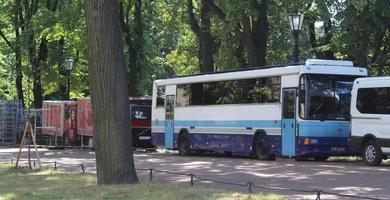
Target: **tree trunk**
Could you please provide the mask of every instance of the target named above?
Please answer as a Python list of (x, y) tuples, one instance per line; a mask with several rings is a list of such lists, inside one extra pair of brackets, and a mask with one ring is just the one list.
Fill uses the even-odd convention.
[(15, 40), (15, 46), (14, 44), (15, 52), (15, 65), (16, 79), (16, 83), (17, 95), (20, 102), (21, 100), (22, 107), (25, 107), (22, 82), (23, 82), (22, 63), (22, 54), (20, 46), (20, 22), (19, 15), (21, 8), (21, 4), (20, 0), (15, 0), (15, 7), (14, 20)]
[(255, 0), (251, 0), (251, 5), (252, 9), (256, 10), (258, 14), (257, 18), (244, 17), (243, 22), (243, 26), (245, 42), (247, 52), (248, 56), (248, 67), (262, 66), (266, 66), (266, 49), (268, 37), (268, 29), (269, 27), (267, 15), (267, 10), (268, 4), (267, 0), (264, 0), (259, 3)]
[(368, 37), (369, 39), (369, 33), (366, 32), (368, 31), (362, 31), (361, 36), (361, 40), (359, 44), (358, 43), (358, 47), (355, 52), (355, 61), (356, 66), (365, 67), (367, 66), (368, 62), (367, 56), (368, 54), (368, 48), (369, 42)]
[(199, 53), (201, 69), (203, 69), (200, 71), (204, 73), (207, 72), (213, 72), (214, 70), (214, 61), (213, 57), (215, 48), (214, 42), (211, 33), (211, 9), (205, 4), (204, 0), (202, 0), (201, 10), (200, 17), (201, 22), (200, 25), (199, 37), (200, 45)]
[(212, 11), (210, 7), (206, 5), (207, 0), (202, 0), (201, 3), (200, 19), (200, 23), (198, 23), (195, 17), (193, 10), (193, 5), (192, 0), (188, 0), (188, 6), (187, 10), (189, 17), (189, 22), (192, 30), (198, 38), (199, 42), (199, 68), (201, 73), (212, 72), (214, 71), (214, 59), (213, 57), (215, 49), (215, 45), (211, 33), (211, 19), (210, 19)]
[(133, 44), (129, 43), (129, 59), (130, 77), (131, 83), (129, 83), (129, 95), (132, 96), (137, 96), (141, 94), (138, 91), (138, 85), (140, 81), (139, 78), (141, 75), (141, 68), (143, 47), (142, 42), (143, 44), (143, 33), (142, 10), (142, 0), (135, 0), (135, 13), (134, 17), (135, 21), (135, 28), (134, 26), (135, 32), (135, 36)]
[(136, 174), (132, 152), (132, 143), (130, 135), (130, 127), (128, 123), (129, 115), (129, 106), (126, 70), (123, 53), (123, 47), (120, 28), (119, 4), (117, 0), (105, 0), (95, 1), (91, 0), (85, 2), (86, 17), (87, 25), (87, 42), (91, 95), (93, 111), (93, 124), (96, 135), (96, 154), (97, 174), (98, 184), (105, 184), (136, 183), (138, 179)]
[(126, 45), (128, 49), (128, 61), (129, 79), (133, 81), (128, 83), (129, 96), (137, 96), (142, 94), (138, 90), (138, 86), (140, 81), (139, 77), (141, 76), (141, 70), (143, 59), (143, 36), (144, 28), (142, 12), (143, 8), (142, 7), (142, 0), (135, 0), (134, 5), (134, 19), (135, 23), (134, 28), (134, 34), (131, 33), (130, 28), (130, 11), (132, 7), (132, 3), (128, 1), (128, 5), (125, 10), (123, 1), (121, 2), (120, 7), (120, 16), (122, 28), (122, 32), (123, 32)]
[[(64, 77), (61, 79), (64, 80), (65, 80), (64, 78), (67, 78), (68, 73), (66, 71), (63, 66), (65, 62), (64, 48), (65, 46), (65, 38), (63, 37), (59, 39), (58, 42), (57, 51), (56, 49), (57, 54), (56, 59), (58, 60), (58, 64), (57, 64), (59, 71), (60, 76)], [(70, 99), (70, 97), (67, 91), (67, 86), (68, 88), (66, 81), (60, 81), (59, 84), (59, 99), (66, 100)]]
[(316, 38), (315, 25), (315, 20), (316, 22), (315, 16), (310, 16), (306, 17), (308, 23), (309, 35), (309, 39), (311, 47), (314, 51), (315, 56), (320, 59), (329, 59), (333, 60), (335, 59), (334, 52), (330, 50), (319, 51), (317, 48), (322, 46), (329, 45), (333, 36), (332, 31), (333, 28), (331, 23), (331, 19), (328, 19), (324, 24), (324, 30), (325, 36), (322, 38)]
[(35, 56), (35, 46), (29, 47), (31, 48), (31, 52), (30, 57), (32, 65), (33, 88), (34, 103), (33, 103), (35, 108), (41, 108), (42, 106), (43, 98), (43, 94), (41, 78), (41, 61), (45, 61), (46, 60), (48, 56), (48, 51), (47, 42), (46, 36), (42, 36), (41, 41), (39, 48), (38, 56)]

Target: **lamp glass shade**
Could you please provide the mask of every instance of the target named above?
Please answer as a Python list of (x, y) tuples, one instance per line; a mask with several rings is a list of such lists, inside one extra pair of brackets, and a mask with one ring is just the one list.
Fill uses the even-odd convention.
[(73, 59), (71, 58), (69, 58), (65, 60), (65, 66), (64, 67), (66, 71), (71, 71), (73, 67)]
[(300, 31), (302, 27), (303, 17), (305, 15), (298, 13), (300, 12), (294, 12), (289, 15), (289, 20), (290, 26), (292, 31)]

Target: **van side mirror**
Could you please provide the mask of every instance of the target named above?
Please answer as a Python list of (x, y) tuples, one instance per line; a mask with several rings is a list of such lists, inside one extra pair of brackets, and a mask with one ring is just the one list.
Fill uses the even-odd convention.
[(305, 96), (305, 90), (301, 89), (300, 91), (299, 89), (299, 102), (302, 103), (304, 102)]

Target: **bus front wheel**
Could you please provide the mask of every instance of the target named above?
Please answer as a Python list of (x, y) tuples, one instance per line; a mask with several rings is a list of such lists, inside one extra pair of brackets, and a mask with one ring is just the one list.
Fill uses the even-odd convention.
[(271, 160), (275, 157), (271, 154), (270, 154), (266, 137), (266, 135), (260, 134), (255, 136), (253, 144), (253, 153), (255, 157), (256, 158), (260, 160)]
[(180, 133), (179, 140), (179, 145), (178, 152), (179, 150), (179, 155), (184, 156), (189, 156), (190, 154), (190, 141), (188, 135), (189, 134), (182, 133), (181, 135)]

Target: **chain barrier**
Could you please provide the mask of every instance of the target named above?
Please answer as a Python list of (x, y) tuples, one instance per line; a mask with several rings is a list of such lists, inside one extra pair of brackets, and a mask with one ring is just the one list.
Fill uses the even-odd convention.
[(150, 181), (153, 181), (153, 172), (158, 173), (163, 173), (171, 175), (181, 176), (185, 176), (190, 177), (190, 186), (194, 186), (195, 184), (195, 180), (214, 183), (241, 187), (247, 187), (249, 195), (253, 193), (254, 188), (261, 189), (273, 190), (282, 191), (286, 191), (300, 193), (306, 193), (315, 194), (316, 196), (316, 200), (321, 200), (321, 195), (332, 195), (341, 197), (345, 197), (354, 199), (358, 199), (381, 200), (385, 200), (383, 199), (377, 198), (364, 196), (350, 195), (327, 192), (326, 192), (320, 189), (311, 190), (295, 189), (289, 188), (273, 187), (267, 186), (257, 185), (252, 182), (248, 182), (244, 184), (242, 183), (236, 183), (210, 179), (197, 176), (191, 173), (183, 173), (173, 172), (162, 170), (156, 170), (152, 168), (147, 168), (149, 169), (135, 169), (138, 171), (149, 172), (149, 177)]
[[(245, 183), (240, 183), (228, 182), (219, 180), (215, 180), (208, 178), (200, 177), (194, 174), (190, 173), (182, 173), (174, 172), (163, 170), (158, 170), (151, 168), (136, 168), (136, 172), (137, 171), (148, 173), (149, 179), (152, 182), (156, 173), (162, 173), (170, 175), (179, 176), (185, 176), (190, 178), (189, 183), (191, 187), (195, 185), (195, 180), (212, 183), (219, 184), (234, 186), (239, 187), (246, 187), (249, 194), (253, 193), (255, 188), (260, 189), (272, 190), (277, 191), (284, 191), (300, 193), (308, 193), (316, 195), (316, 200), (321, 200), (321, 195), (331, 195), (348, 198), (357, 199), (380, 200), (384, 200), (384, 199), (365, 196), (351, 195), (328, 192), (319, 189), (309, 190), (289, 188), (275, 187), (271, 186), (257, 185), (249, 181)], [(82, 173), (86, 173), (86, 167), (82, 164), (76, 164), (74, 165), (62, 163), (55, 161), (49, 161), (45, 162), (40, 162), (47, 164), (54, 164), (53, 169), (57, 170), (59, 166), (68, 167), (65, 169), (81, 170)], [(12, 166), (14, 162), (14, 158), (11, 158), (10, 162)], [(27, 160), (21, 160), (18, 162), (30, 162)], [(35, 160), (31, 160), (33, 163), (34, 168), (35, 166)]]
[[(72, 171), (77, 171), (81, 170), (82, 173), (86, 173), (86, 167), (82, 164), (76, 164), (72, 165), (72, 164), (61, 163), (57, 161), (41, 161), (42, 164), (53, 164), (53, 169), (57, 171), (60, 166), (62, 167), (66, 167), (67, 170), (72, 169)], [(36, 160), (25, 160), (21, 159), (20, 158), (19, 163), (29, 163), (29, 167), (30, 166), (36, 167)], [(14, 166), (14, 158), (11, 158), (10, 162), (12, 166), (13, 164)], [(31, 164), (32, 162), (32, 166)]]

